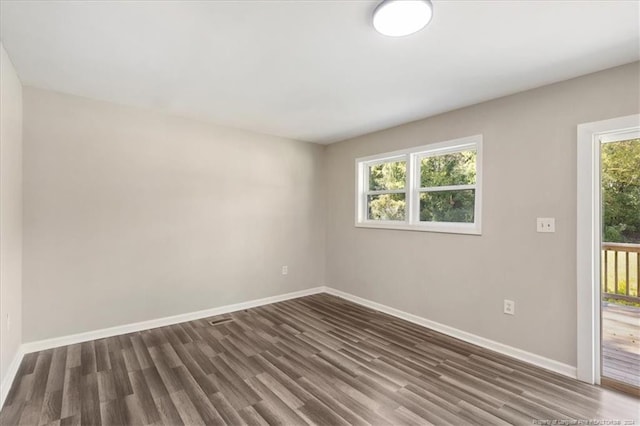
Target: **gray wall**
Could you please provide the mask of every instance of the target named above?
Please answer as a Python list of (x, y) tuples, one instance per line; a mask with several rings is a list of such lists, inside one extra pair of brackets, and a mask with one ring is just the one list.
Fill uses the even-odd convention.
[[(635, 63), (492, 101), (325, 147), (219, 127), (156, 113), (29, 88), (24, 89), (24, 338), (25, 342), (199, 310), (325, 284), (475, 334), (572, 365), (576, 362), (575, 188), (576, 184), (576, 124), (639, 113), (640, 67)], [(483, 236), (476, 236), (354, 228), (354, 161), (356, 157), (477, 134), (484, 134)], [(535, 217), (556, 217), (556, 234), (535, 233)], [(516, 316), (502, 315), (502, 299), (516, 300)], [(289, 265), (289, 276), (280, 275), (280, 266)]]
[[(31, 341), (195, 311), (314, 287), (324, 282), (324, 191), (322, 146), (256, 134), (170, 116), (26, 87), (24, 93), (24, 342)], [(289, 265), (289, 275), (281, 276), (281, 265)]]
[[(0, 384), (4, 383), (7, 371), (17, 352), (22, 340), (22, 87), (11, 62), (3, 46), (0, 43), (0, 236)], [(1, 393), (9, 390), (3, 388)]]
[[(635, 63), (491, 101), (332, 145), (327, 148), (327, 285), (468, 332), (575, 366), (576, 358), (576, 126), (580, 123), (639, 113), (640, 67)], [(483, 235), (477, 236), (354, 228), (354, 158), (461, 137), (484, 134)], [(535, 217), (555, 217), (557, 232), (553, 234), (536, 234)], [(504, 298), (516, 300), (516, 316), (501, 313)]]

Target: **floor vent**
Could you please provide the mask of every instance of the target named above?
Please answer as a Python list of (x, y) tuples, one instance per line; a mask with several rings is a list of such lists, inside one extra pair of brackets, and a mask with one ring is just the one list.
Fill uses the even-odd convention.
[(222, 318), (220, 319), (209, 320), (208, 322), (210, 324), (208, 325), (215, 326), (233, 321), (233, 319), (231, 318)]

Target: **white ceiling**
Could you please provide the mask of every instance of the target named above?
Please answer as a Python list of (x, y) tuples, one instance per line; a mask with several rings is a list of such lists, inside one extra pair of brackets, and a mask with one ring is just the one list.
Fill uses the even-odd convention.
[(1, 1), (1, 38), (24, 84), (118, 103), (151, 108), (269, 134), (322, 143), (333, 142), (534, 87), (638, 60), (640, 56), (640, 26), (639, 3), (635, 1), (434, 1), (434, 17), (428, 28), (405, 38), (388, 38), (373, 31), (370, 18), (377, 1), (327, 0), (158, 2), (148, 1), (125, 2)]

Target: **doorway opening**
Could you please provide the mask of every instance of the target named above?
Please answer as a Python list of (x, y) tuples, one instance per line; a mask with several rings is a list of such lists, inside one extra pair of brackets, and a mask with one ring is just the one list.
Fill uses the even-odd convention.
[(600, 146), (601, 228), (601, 275), (600, 280), (601, 298), (601, 346), (600, 350), (601, 368), (600, 384), (635, 394), (640, 394), (640, 176), (640, 132), (628, 132), (604, 134), (599, 137)]
[[(577, 148), (576, 271), (577, 295), (577, 331), (576, 378), (587, 383), (600, 385), (604, 376), (605, 385), (608, 377), (603, 375), (602, 314), (603, 302), (608, 303), (607, 308), (623, 310), (618, 302), (626, 298), (628, 289), (630, 297), (637, 295), (638, 287), (634, 292), (629, 284), (633, 275), (631, 266), (634, 255), (630, 253), (628, 263), (626, 252), (615, 254), (619, 246), (612, 247), (602, 244), (616, 241), (605, 241), (602, 237), (613, 238), (616, 228), (619, 232), (627, 223), (611, 221), (607, 222), (614, 228), (605, 229), (603, 219), (601, 152), (603, 144), (640, 139), (640, 114), (632, 115), (577, 125)], [(609, 312), (604, 317), (621, 318), (617, 312)], [(629, 367), (634, 371), (640, 369), (640, 365), (636, 364)], [(629, 265), (629, 280), (626, 279), (626, 265)], [(614, 383), (622, 383), (626, 390), (635, 389), (621, 382)], [(622, 276), (625, 280), (625, 287), (619, 281)], [(612, 330), (617, 337), (620, 331)], [(611, 352), (606, 350), (608, 359)], [(615, 282), (617, 273), (617, 289)], [(629, 356), (626, 360), (634, 360)]]

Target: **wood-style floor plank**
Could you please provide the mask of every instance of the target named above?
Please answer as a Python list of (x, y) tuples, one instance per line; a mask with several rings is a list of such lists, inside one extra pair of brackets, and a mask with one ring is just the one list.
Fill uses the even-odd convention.
[(608, 385), (626, 388), (640, 397), (640, 308), (603, 302), (602, 307), (602, 378), (610, 379)]
[(533, 420), (639, 420), (640, 400), (573, 380), (324, 293), (242, 311), (214, 318), (229, 320), (213, 326), (205, 319), (28, 354), (24, 357), (0, 415), (0, 425), (52, 425), (59, 426), (90, 425), (320, 425), (531, 424)]

